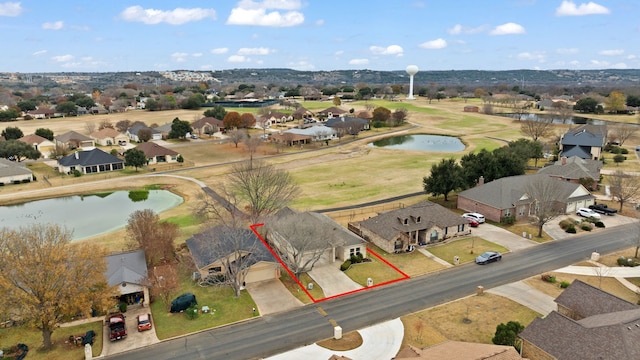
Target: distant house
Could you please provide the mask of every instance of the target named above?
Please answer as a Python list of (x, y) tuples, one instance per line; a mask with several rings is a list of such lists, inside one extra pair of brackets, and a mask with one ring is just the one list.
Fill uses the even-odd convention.
[(370, 129), (370, 125), (368, 120), (359, 118), (351, 117), (347, 117), (341, 116), (327, 119), (324, 125), (333, 129), (338, 133), (341, 132), (345, 135), (356, 135), (361, 131)]
[(31, 116), (35, 119), (48, 119), (54, 116), (55, 112), (55, 110), (49, 108), (45, 108), (43, 107), (35, 110), (28, 111), (27, 114)]
[[(317, 265), (333, 263), (337, 260), (342, 262), (359, 253), (365, 258), (367, 254), (366, 244), (363, 239), (354, 234), (324, 214), (313, 212), (299, 212), (288, 207), (281, 210), (265, 222), (266, 240), (292, 262), (298, 260), (301, 265), (316, 254), (320, 254)], [(300, 224), (298, 228), (293, 232), (289, 224)]]
[(293, 121), (294, 119), (293, 115), (288, 115), (280, 112), (270, 111), (269, 113), (260, 115), (259, 119), (257, 119), (257, 123), (264, 123), (268, 121), (270, 121), (271, 124), (276, 123), (283, 123)]
[(134, 126), (129, 129), (128, 129), (126, 133), (131, 141), (137, 142), (141, 142), (139, 135), (140, 130), (147, 130), (151, 132), (151, 140), (161, 140), (162, 138), (162, 133), (159, 131), (151, 128), (145, 125), (143, 125), (139, 124)]
[[(220, 225), (204, 233), (199, 233), (186, 240), (186, 244), (194, 261), (201, 278), (209, 276), (225, 275), (229, 272), (225, 265), (235, 261), (244, 261), (246, 272), (244, 282), (252, 283), (261, 281), (279, 279), (281, 266), (272, 254), (251, 229), (231, 229)], [(233, 234), (232, 231), (240, 231)]]
[(466, 112), (479, 112), (479, 108), (478, 106), (468, 105), (466, 106), (464, 106), (463, 111)]
[(597, 190), (600, 179), (600, 171), (603, 165), (601, 160), (583, 159), (576, 156), (569, 158), (563, 157), (554, 164), (550, 166), (546, 166), (538, 171), (539, 174), (546, 174), (552, 177), (575, 183), (580, 183), (580, 180), (586, 178), (594, 180), (594, 186), (587, 190)]
[(603, 148), (605, 146), (607, 137), (607, 130), (606, 125), (587, 125), (582, 125), (570, 130), (562, 136), (560, 143), (561, 151), (559, 155), (561, 157), (571, 157), (576, 156), (583, 159), (601, 160)]
[(300, 120), (300, 119), (309, 117), (313, 116), (313, 113), (304, 107), (303, 106), (299, 106), (292, 114), (293, 118), (296, 120)]
[(151, 142), (145, 142), (138, 145), (138, 146), (135, 148), (144, 152), (147, 159), (147, 164), (149, 165), (161, 163), (173, 163), (177, 162), (178, 156), (181, 155), (177, 152), (167, 148), (161, 146), (155, 143)]
[(55, 143), (43, 137), (34, 134), (30, 134), (18, 139), (20, 141), (31, 145), (42, 154), (43, 157), (50, 157), (55, 151)]
[(165, 123), (165, 124), (155, 127), (152, 129), (156, 132), (159, 132), (161, 136), (161, 139), (166, 139), (168, 138), (171, 131), (172, 125), (172, 123)]
[(559, 310), (550, 312), (546, 317), (534, 319), (519, 335), (522, 340), (522, 356), (532, 360), (545, 359), (569, 360), (580, 359), (588, 360), (607, 359), (640, 359), (640, 306), (624, 300), (579, 280), (576, 280), (555, 299)]
[(224, 132), (225, 128), (223, 121), (213, 117), (203, 117), (193, 122), (191, 125), (193, 132), (199, 135), (207, 134), (211, 135), (218, 132)]
[(470, 234), (470, 229), (467, 220), (440, 205), (427, 201), (423, 201), (411, 206), (385, 212), (371, 218), (349, 224), (349, 229), (364, 239), (373, 243), (388, 253), (402, 252), (409, 250), (414, 246), (438, 242), (450, 238)]
[(147, 268), (144, 251), (142, 250), (137, 250), (121, 253), (113, 254), (106, 257), (107, 269), (105, 276), (109, 286), (117, 286), (120, 294), (120, 301), (133, 305), (136, 298), (145, 299), (145, 302), (149, 303), (149, 291), (146, 285), (147, 275)]
[(74, 131), (70, 131), (60, 135), (54, 136), (54, 140), (57, 146), (67, 149), (71, 150), (80, 148), (84, 150), (86, 149), (90, 149), (95, 147), (95, 141), (89, 137)]
[(423, 349), (419, 349), (410, 345), (404, 346), (392, 360), (442, 359), (471, 360), (524, 360), (513, 346), (498, 345), (481, 343), (475, 343), (449, 340)]
[(32, 171), (26, 167), (24, 163), (11, 161), (0, 157), (0, 184), (4, 185), (7, 184), (16, 184), (21, 183), (30, 182), (34, 180)]
[(318, 112), (317, 113), (318, 116), (323, 117), (329, 118), (336, 117), (343, 115), (347, 113), (347, 111), (346, 111), (334, 106), (335, 107), (330, 107), (326, 109), (322, 110)]
[(97, 144), (104, 146), (108, 146), (119, 145), (123, 146), (128, 144), (129, 140), (128, 136), (112, 128), (103, 128), (103, 129), (95, 131), (89, 135)]
[(337, 138), (337, 132), (335, 129), (322, 125), (317, 125), (302, 129), (298, 128), (294, 128), (284, 131), (283, 134), (287, 134), (287, 133), (300, 135), (303, 136), (310, 136), (312, 141), (323, 141), (332, 140)]
[[(466, 211), (482, 213), (486, 219), (499, 222), (505, 217), (513, 216), (517, 219), (525, 219), (536, 214), (535, 201), (526, 192), (527, 185), (541, 177), (550, 177), (545, 174), (533, 174), (507, 177), (495, 180), (485, 184), (481, 178), (477, 186), (458, 193), (457, 202), (457, 207)], [(556, 180), (561, 195), (556, 201), (559, 207), (563, 208), (565, 213), (570, 213), (581, 207), (587, 207), (595, 202), (595, 197), (583, 186), (579, 184), (565, 181)]]
[(307, 144), (313, 142), (313, 136), (311, 135), (298, 134), (290, 132), (282, 132), (280, 133), (276, 133), (269, 136), (270, 141), (276, 143), (283, 144), (287, 146), (293, 146)]
[(124, 169), (124, 161), (114, 156), (99, 149), (95, 148), (91, 150), (79, 151), (58, 160), (58, 170), (59, 172), (68, 174), (76, 170), (80, 171), (82, 174), (86, 174), (115, 171)]

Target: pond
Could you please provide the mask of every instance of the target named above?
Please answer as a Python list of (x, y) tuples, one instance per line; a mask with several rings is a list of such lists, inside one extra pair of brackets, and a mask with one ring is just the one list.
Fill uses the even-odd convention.
[(183, 198), (165, 190), (149, 190), (147, 198), (143, 200), (136, 197), (141, 192), (117, 191), (109, 193), (90, 195), (79, 195), (34, 201), (16, 205), (0, 206), (0, 226), (11, 228), (17, 228), (36, 223), (50, 223), (64, 226), (73, 231), (73, 240), (78, 240), (124, 228), (131, 213), (138, 210), (151, 209), (158, 214), (177, 206), (183, 202)]
[(369, 143), (368, 146), (405, 150), (413, 150), (433, 152), (455, 152), (464, 150), (465, 146), (459, 138), (450, 136), (418, 134), (406, 135), (389, 137)]

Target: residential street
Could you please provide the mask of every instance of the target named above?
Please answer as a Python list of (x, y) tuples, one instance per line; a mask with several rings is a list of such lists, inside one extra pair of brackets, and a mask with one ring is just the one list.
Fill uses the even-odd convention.
[[(328, 321), (332, 320), (342, 327), (344, 333), (365, 327), (475, 293), (477, 286), (482, 285), (487, 290), (588, 259), (595, 249), (604, 254), (631, 246), (636, 225), (630, 224), (607, 229), (597, 232), (543, 244), (505, 255), (503, 261), (485, 267), (469, 264), (444, 270), (432, 275), (413, 279), (334, 299), (315, 305), (308, 305), (289, 312), (276, 314), (171, 340), (118, 355), (119, 359), (136, 359), (143, 358), (166, 359), (182, 358), (197, 359), (249, 359), (273, 355), (333, 336), (333, 326)], [(328, 315), (324, 316), (317, 308), (321, 308)]]

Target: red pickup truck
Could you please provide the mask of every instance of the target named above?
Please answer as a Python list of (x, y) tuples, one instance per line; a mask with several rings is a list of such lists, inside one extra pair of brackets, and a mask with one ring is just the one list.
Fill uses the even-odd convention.
[(106, 321), (110, 331), (109, 336), (110, 341), (114, 341), (123, 339), (127, 337), (127, 332), (126, 327), (125, 318), (124, 314), (121, 313), (108, 316), (107, 321)]

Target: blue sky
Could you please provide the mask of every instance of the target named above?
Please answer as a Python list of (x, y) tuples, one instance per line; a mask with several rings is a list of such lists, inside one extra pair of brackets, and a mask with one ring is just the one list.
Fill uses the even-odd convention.
[(640, 0), (366, 0), (227, 0), (223, 1), (183, 0), (179, 1), (123, 0), (97, 1), (75, 0), (46, 1), (38, 0), (8, 1), (0, 0), (0, 34), (4, 51), (0, 66), (1, 72), (19, 72), (189, 70), (219, 70), (239, 68), (290, 68), (300, 70), (333, 70), (352, 69), (401, 70), (414, 63), (422, 70), (467, 70), (640, 68)]

